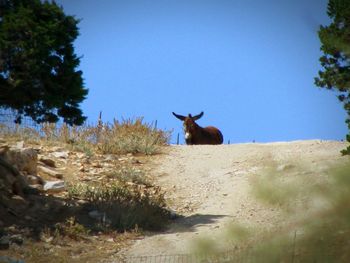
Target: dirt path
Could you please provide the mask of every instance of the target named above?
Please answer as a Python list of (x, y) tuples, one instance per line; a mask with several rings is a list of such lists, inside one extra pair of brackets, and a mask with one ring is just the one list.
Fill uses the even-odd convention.
[(154, 174), (156, 183), (167, 191), (166, 197), (171, 208), (185, 217), (175, 219), (167, 232), (146, 235), (144, 239), (136, 241), (128, 250), (123, 252), (127, 256), (154, 255), (165, 255), (183, 253), (190, 253), (192, 239), (206, 234), (214, 238), (216, 233), (220, 233), (230, 222), (238, 222), (246, 224), (257, 225), (262, 228), (269, 228), (283, 223), (283, 217), (280, 211), (263, 205), (252, 196), (250, 186), (252, 182), (251, 178), (256, 174), (262, 173), (263, 169), (272, 164), (282, 171), (295, 164), (301, 162), (309, 167), (309, 171), (301, 176), (312, 178), (319, 175), (335, 162), (342, 162), (344, 159), (339, 152), (347, 145), (342, 142), (312, 140), (314, 141), (301, 141), (263, 144), (245, 144), (210, 146), (171, 146), (156, 162), (156, 168)]

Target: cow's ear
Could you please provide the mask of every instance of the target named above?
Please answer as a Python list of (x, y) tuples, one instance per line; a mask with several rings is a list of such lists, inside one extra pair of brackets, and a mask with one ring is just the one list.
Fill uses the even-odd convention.
[(183, 121), (184, 121), (186, 117), (175, 113), (173, 112), (171, 113), (177, 118)]
[(192, 117), (193, 120), (198, 120), (199, 119), (203, 116), (204, 112), (202, 111), (201, 113)]

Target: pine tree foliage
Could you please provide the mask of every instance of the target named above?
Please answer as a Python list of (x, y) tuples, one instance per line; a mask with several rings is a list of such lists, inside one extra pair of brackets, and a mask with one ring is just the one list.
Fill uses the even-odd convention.
[[(321, 43), (321, 50), (323, 54), (320, 59), (323, 70), (319, 72), (319, 76), (315, 78), (315, 84), (320, 87), (336, 91), (339, 99), (343, 103), (348, 115), (346, 122), (349, 128), (349, 132), (346, 138), (349, 143), (350, 141), (350, 0), (329, 0), (327, 14), (332, 20), (331, 24), (327, 26), (321, 26), (319, 32), (319, 36)], [(350, 154), (350, 145), (347, 149), (343, 150), (343, 154)]]
[(74, 52), (73, 42), (79, 34), (77, 25), (80, 21), (71, 16), (65, 15), (62, 9), (54, 2), (35, 0), (0, 0), (0, 107), (13, 109), (18, 113), (17, 118), (18, 123), (23, 116), (30, 116), (37, 122), (57, 122), (61, 116), (66, 123), (71, 125), (75, 124), (80, 125), (86, 120), (78, 105), (86, 98), (88, 91), (84, 86), (81, 70), (76, 70), (80, 63), (80, 59)]

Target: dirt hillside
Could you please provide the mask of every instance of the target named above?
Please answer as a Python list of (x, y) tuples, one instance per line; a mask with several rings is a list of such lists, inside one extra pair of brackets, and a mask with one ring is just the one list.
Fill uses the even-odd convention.
[[(165, 153), (154, 161), (154, 182), (167, 191), (166, 197), (169, 204), (176, 214), (182, 216), (175, 219), (167, 231), (160, 233), (146, 233), (146, 237), (137, 241), (126, 250), (120, 252), (127, 256), (151, 255), (189, 253), (193, 239), (199, 236), (207, 235), (213, 238), (225, 230), (225, 226), (233, 222), (257, 226), (261, 229), (267, 229), (289, 223), (291, 219), (287, 220), (280, 210), (264, 205), (253, 196), (251, 189), (254, 178), (265, 171), (263, 170), (272, 165), (287, 181), (289, 177), (299, 177), (307, 180), (310, 184), (325, 177), (326, 172), (331, 166), (345, 161), (348, 157), (342, 157), (339, 151), (347, 146), (344, 142), (311, 140), (307, 141), (281, 142), (261, 144), (255, 143), (213, 146), (171, 146), (167, 148)], [(297, 169), (299, 165), (304, 169)]]

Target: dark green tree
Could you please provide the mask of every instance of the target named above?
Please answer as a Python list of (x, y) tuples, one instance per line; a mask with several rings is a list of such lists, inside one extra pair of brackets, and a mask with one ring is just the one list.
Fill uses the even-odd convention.
[(0, 0), (0, 107), (7, 109), (14, 109), (17, 113), (17, 121), (20, 122), (23, 116), (29, 116), (38, 123), (43, 122), (57, 122), (60, 117), (68, 124), (80, 125), (86, 119), (78, 105), (86, 98), (88, 91), (84, 86), (81, 70), (76, 70), (80, 63), (80, 58), (75, 55), (73, 44), (79, 33), (77, 25), (80, 21), (71, 16), (65, 15), (62, 9), (54, 2), (35, 0)]
[[(321, 43), (321, 49), (324, 53), (320, 60), (323, 70), (319, 72), (319, 76), (315, 78), (315, 84), (320, 87), (336, 91), (339, 99), (343, 103), (348, 115), (346, 122), (349, 128), (349, 132), (346, 137), (347, 141), (350, 142), (350, 0), (329, 0), (327, 14), (332, 20), (331, 24), (327, 26), (321, 26), (319, 32), (318, 32)], [(343, 154), (350, 154), (350, 145), (348, 148), (342, 151)]]

